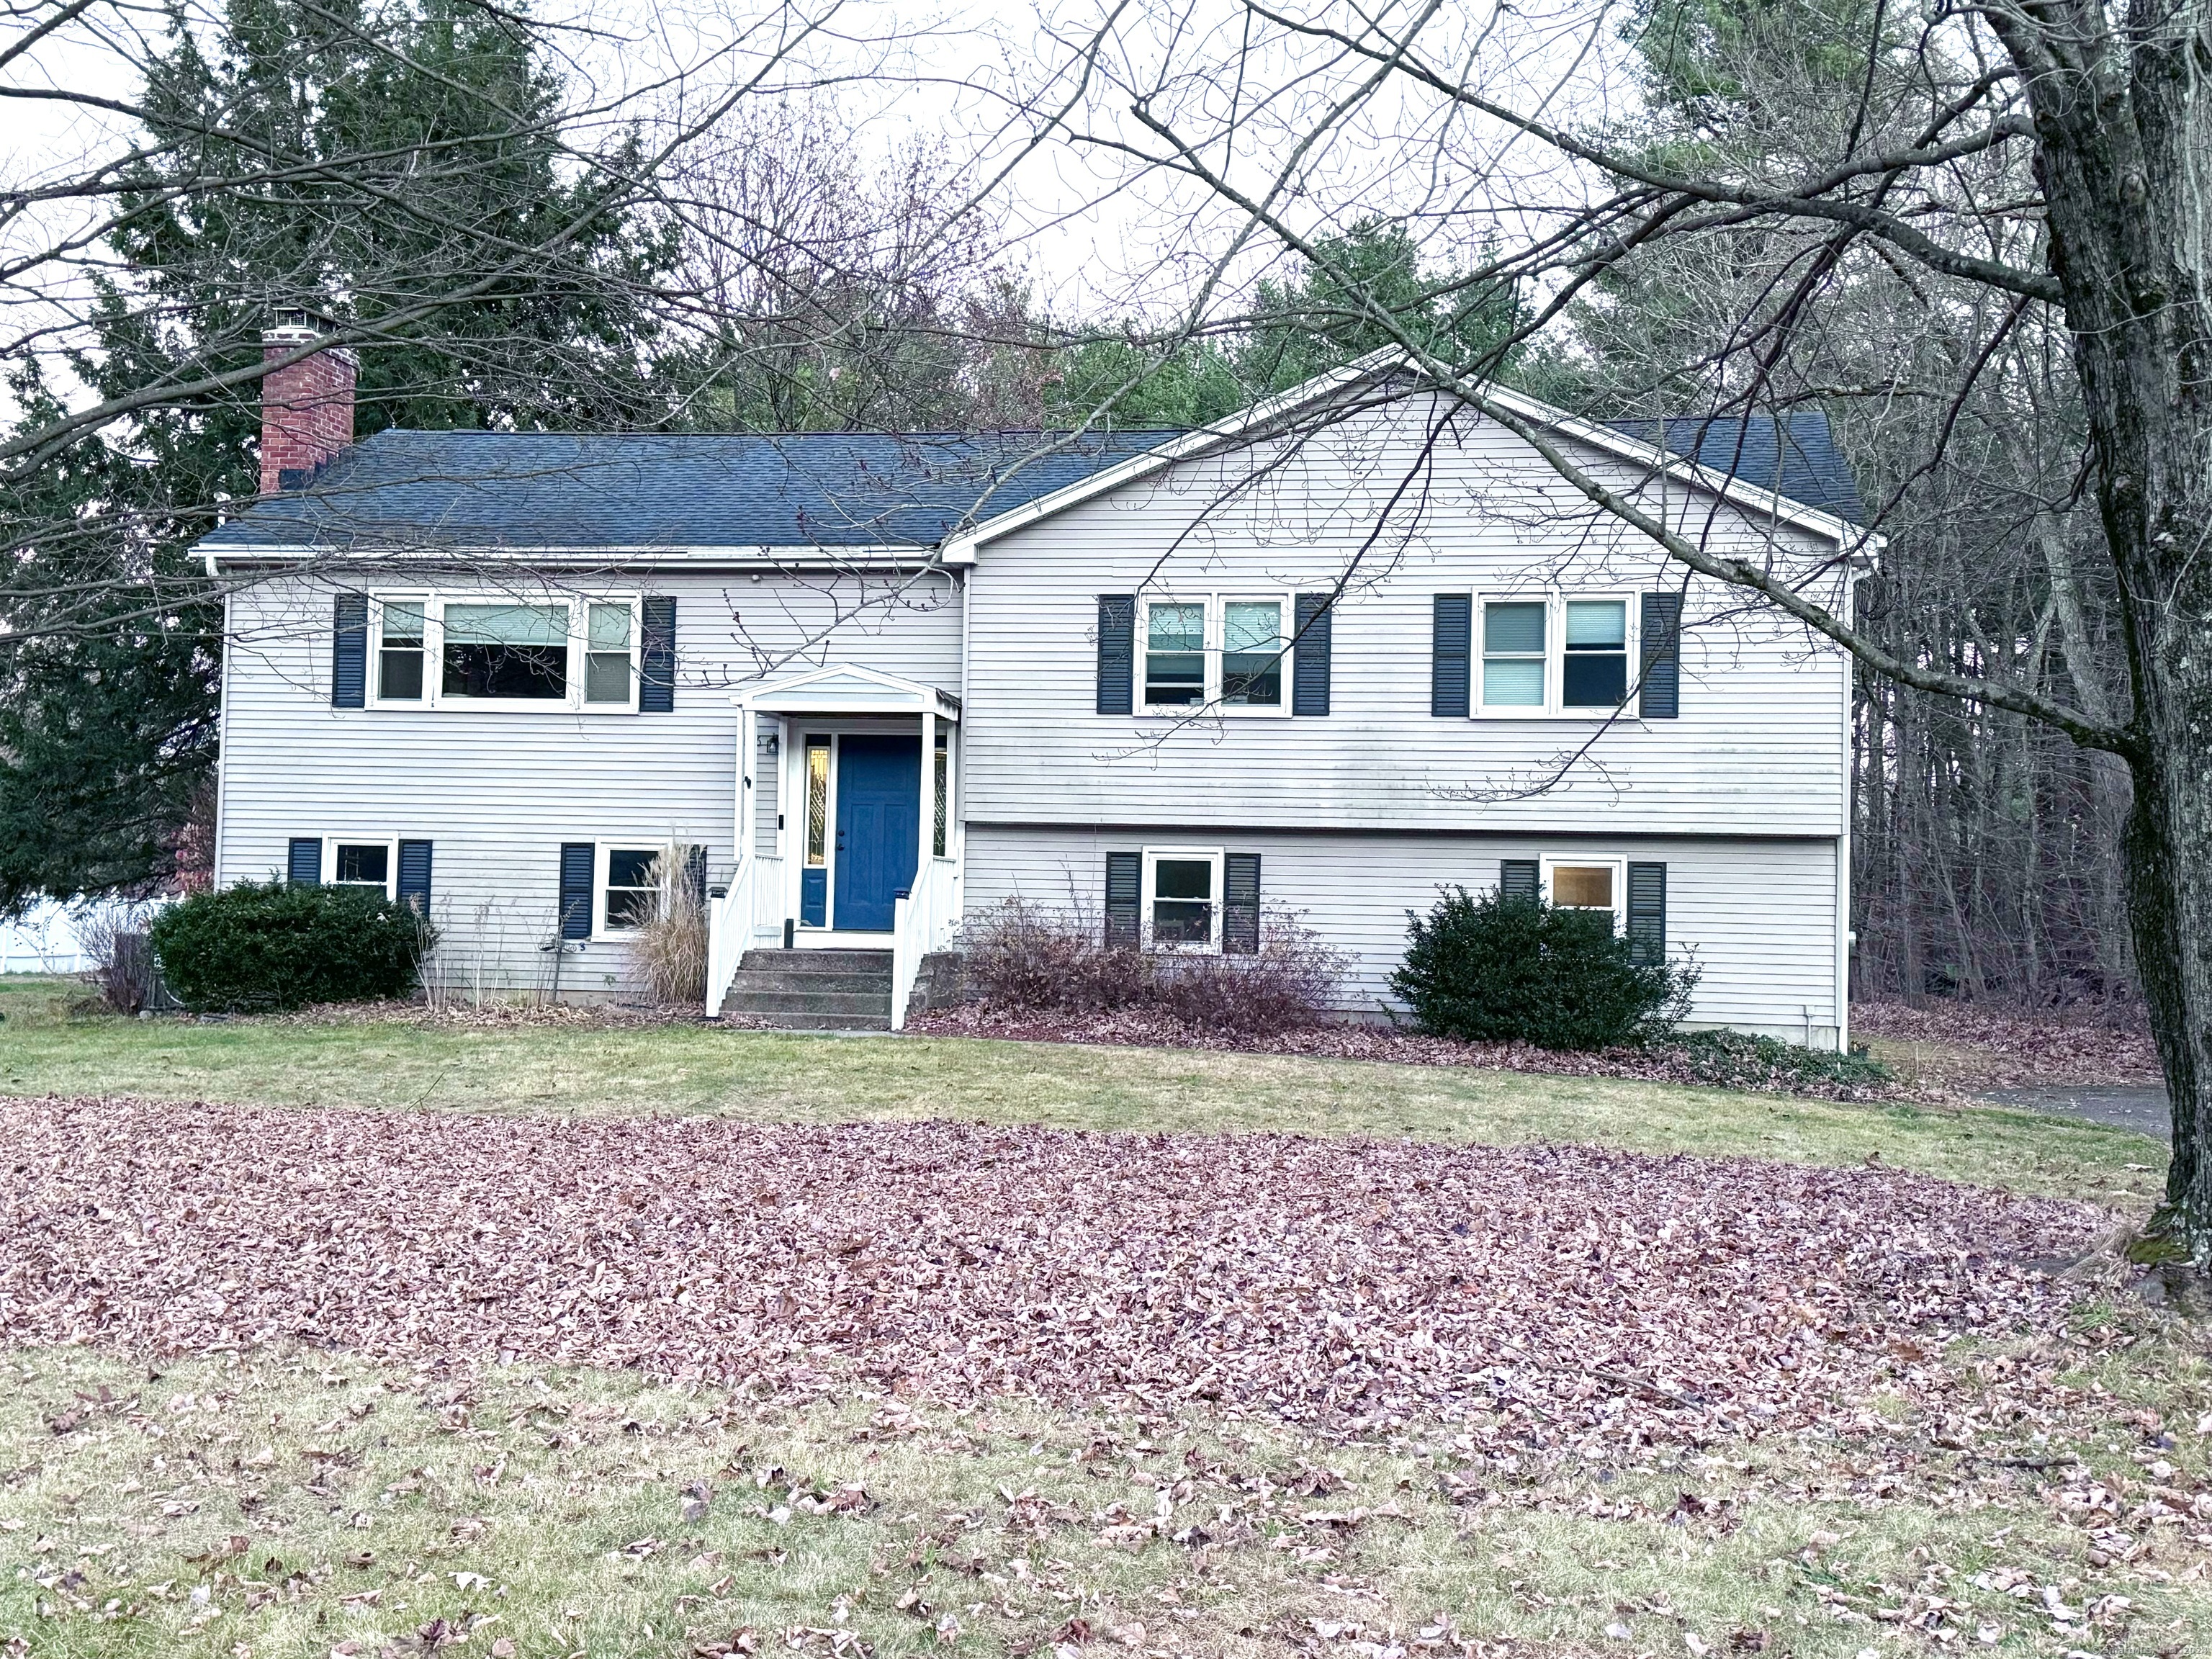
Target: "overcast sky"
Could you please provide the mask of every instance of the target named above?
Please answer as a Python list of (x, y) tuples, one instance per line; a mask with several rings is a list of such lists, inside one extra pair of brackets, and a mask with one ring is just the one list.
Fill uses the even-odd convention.
[[(1350, 85), (1350, 72), (1313, 52), (1250, 52), (1249, 22), (1225, 0), (798, 0), (787, 10), (763, 0), (542, 0), (532, 9), (568, 68), (579, 107), (627, 119), (646, 101), (672, 118), (708, 108), (803, 20), (813, 26), (769, 83), (836, 100), (858, 125), (857, 148), (877, 157), (917, 139), (942, 144), (994, 187), (991, 209), (1041, 303), (1062, 318), (1158, 314), (1188, 301), (1243, 219), (1214, 194), (1115, 149), (1161, 145), (1128, 116), (1134, 87), (1153, 91), (1158, 111), (1249, 190), (1266, 191), (1318, 103)], [(1526, 234), (1561, 187), (1556, 167), (1434, 100), (1385, 95), (1308, 155), (1286, 212), (1303, 228), (1345, 224), (1370, 213), (1407, 217), (1440, 261), (1462, 258), (1484, 243)], [(1427, 40), (1439, 61), (1478, 70), (1486, 87), (1579, 122), (1604, 118), (1602, 60), (1615, 38), (1605, 0), (1474, 0), (1445, 8)], [(128, 142), (127, 118), (65, 102), (10, 100), (11, 143), (0, 159), (0, 185), (18, 185), (66, 173)], [(162, 10), (105, 7), (0, 70), (6, 82), (132, 95), (112, 43), (116, 30), (164, 28)], [(1119, 19), (1079, 97), (1071, 67), (1109, 13)], [(1240, 264), (1216, 311), (1234, 308), (1234, 293), (1279, 256), (1261, 243)], [(1048, 140), (1035, 143), (1048, 108), (1064, 117)], [(223, 0), (188, 0), (214, 16)]]

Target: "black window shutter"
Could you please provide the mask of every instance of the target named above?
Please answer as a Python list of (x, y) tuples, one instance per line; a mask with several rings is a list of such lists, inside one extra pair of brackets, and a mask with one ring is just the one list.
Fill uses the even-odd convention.
[(427, 920), (430, 913), (433, 843), (427, 840), (401, 840), (398, 844), (398, 867), (396, 890), (398, 902)]
[(1260, 947), (1261, 921), (1261, 857), (1258, 854), (1226, 854), (1224, 861), (1222, 949), (1227, 954), (1257, 954)]
[(1433, 596), (1431, 714), (1437, 718), (1468, 718), (1470, 713), (1472, 596), (1455, 593)]
[(1680, 716), (1680, 624), (1681, 596), (1679, 592), (1650, 592), (1641, 596), (1642, 671), (1639, 680), (1638, 714), (1644, 719), (1672, 719)]
[(293, 884), (319, 884), (323, 843), (321, 837), (294, 837), (289, 839), (288, 849), (287, 880)]
[(356, 710), (365, 707), (367, 665), (368, 600), (366, 595), (342, 593), (335, 596), (333, 605), (334, 623), (331, 707)]
[(1540, 861), (1535, 860), (1501, 860), (1500, 896), (1505, 898), (1538, 898), (1540, 895)]
[(1105, 939), (1108, 949), (1135, 949), (1141, 944), (1141, 854), (1133, 852), (1110, 852), (1106, 854)]
[(672, 713), (674, 707), (675, 672), (676, 599), (672, 596), (649, 596), (642, 599), (639, 702), (641, 713)]
[(1331, 636), (1333, 616), (1332, 595), (1303, 594), (1296, 597), (1294, 607), (1296, 637), (1293, 650), (1293, 716), (1328, 716), (1330, 712)]
[(1660, 862), (1632, 862), (1626, 866), (1627, 929), (1632, 960), (1639, 965), (1657, 965), (1666, 959), (1666, 908), (1667, 865)]
[(1096, 710), (1098, 714), (1128, 715), (1133, 712), (1133, 675), (1136, 599), (1134, 595), (1103, 594), (1097, 597), (1097, 640)]
[(685, 858), (685, 878), (693, 902), (702, 906), (706, 903), (708, 868), (706, 847), (695, 844), (687, 848)]
[(559, 919), (561, 937), (564, 939), (588, 939), (592, 934), (592, 899), (596, 866), (595, 843), (564, 843), (561, 846)]

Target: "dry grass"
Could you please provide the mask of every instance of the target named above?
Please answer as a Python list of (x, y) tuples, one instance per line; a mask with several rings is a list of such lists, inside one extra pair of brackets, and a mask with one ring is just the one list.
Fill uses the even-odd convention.
[(0, 1413), (0, 1650), (39, 1659), (419, 1654), (448, 1638), (472, 1658), (695, 1655), (748, 1632), (761, 1653), (1078, 1654), (1663, 1656), (1769, 1651), (1802, 1659), (1966, 1652), (2184, 1656), (2212, 1644), (2211, 1521), (2154, 1497), (2199, 1486), (2208, 1453), (2194, 1415), (2210, 1403), (2203, 1358), (2156, 1338), (2118, 1358), (2083, 1345), (2081, 1382), (2116, 1389), (2112, 1432), (2073, 1445), (1984, 1441), (1969, 1456), (1906, 1425), (1880, 1443), (1719, 1446), (1600, 1464), (1469, 1455), (1445, 1432), (1346, 1448), (1190, 1408), (1149, 1419), (1045, 1413), (1021, 1406), (954, 1411), (923, 1401), (768, 1402), (653, 1383), (631, 1374), (507, 1367), (467, 1376), (380, 1369), (340, 1356), (264, 1352), (162, 1368), (68, 1348), (13, 1352)]

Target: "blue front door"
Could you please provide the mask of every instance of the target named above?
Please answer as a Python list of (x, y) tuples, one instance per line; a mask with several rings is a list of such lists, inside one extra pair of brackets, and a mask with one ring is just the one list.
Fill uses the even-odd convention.
[(889, 931), (893, 927), (895, 894), (911, 886), (917, 866), (920, 820), (921, 743), (919, 737), (848, 735), (839, 738), (835, 867), (835, 926), (838, 930)]

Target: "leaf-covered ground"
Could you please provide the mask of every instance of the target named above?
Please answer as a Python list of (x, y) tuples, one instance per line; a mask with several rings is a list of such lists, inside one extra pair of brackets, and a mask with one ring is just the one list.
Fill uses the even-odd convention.
[(1853, 1005), (1854, 1035), (1865, 1038), (1909, 1086), (1968, 1091), (2033, 1085), (2155, 1084), (2162, 1079), (2156, 1050), (2140, 1010), (2092, 1010), (2074, 1018), (2056, 1012), (2036, 1014), (1934, 1001), (1918, 1006), (1884, 1001)]
[[(1961, 1334), (2057, 1338), (2080, 1289), (2049, 1272), (2111, 1229), (2110, 1212), (1891, 1173), (1554, 1146), (1482, 1147), (1278, 1137), (1126, 1136), (936, 1123), (759, 1128), (702, 1119), (573, 1121), (19, 1097), (0, 1105), (0, 1340), (198, 1355), (295, 1341), (435, 1365), (496, 1358), (622, 1366), (799, 1398), (861, 1382), (956, 1398), (1156, 1405), (1187, 1399), (1349, 1435), (1417, 1418), (1473, 1422), (1488, 1443), (1604, 1448), (1866, 1426), (1876, 1409), (1944, 1414), (1951, 1375), (1934, 1357)], [(2051, 1362), (2023, 1364), (2008, 1409), (2026, 1419), (2072, 1409)]]

